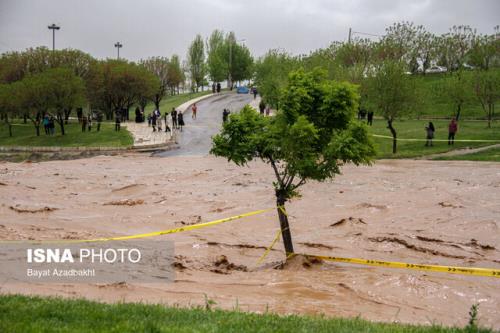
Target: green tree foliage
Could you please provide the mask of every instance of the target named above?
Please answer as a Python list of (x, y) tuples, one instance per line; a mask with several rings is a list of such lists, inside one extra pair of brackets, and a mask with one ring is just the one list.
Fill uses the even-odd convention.
[(474, 74), (473, 85), (475, 94), (481, 105), (486, 114), (488, 121), (488, 128), (491, 128), (491, 121), (494, 114), (494, 109), (495, 105), (500, 99), (500, 70), (491, 70), (489, 71), (476, 71)]
[(173, 96), (176, 92), (179, 93), (179, 86), (185, 82), (185, 77), (184, 72), (182, 69), (180, 60), (178, 55), (174, 54), (170, 60), (168, 71), (168, 85)]
[(473, 98), (473, 89), (471, 89), (471, 79), (470, 74), (462, 70), (453, 72), (448, 76), (443, 78), (436, 83), (434, 90), (439, 97), (450, 104), (453, 108), (453, 114), (457, 121), (460, 119), (462, 110)]
[(85, 85), (83, 80), (74, 74), (72, 70), (68, 68), (55, 68), (36, 75), (40, 78), (39, 79), (46, 82), (50, 103), (50, 107), (49, 111), (55, 113), (55, 120), (59, 123), (62, 135), (65, 134), (64, 126), (65, 114), (65, 110), (70, 110), (75, 107), (81, 106), (84, 102), (85, 94)]
[(207, 47), (207, 64), (208, 72), (210, 79), (214, 82), (220, 82), (227, 78), (228, 68), (228, 60), (229, 56), (226, 52), (224, 33), (220, 30), (214, 30), (208, 39), (206, 47)]
[(492, 67), (498, 67), (500, 64), (500, 39), (495, 35), (479, 35), (474, 39), (473, 44), (468, 56), (469, 58), (469, 64), (477, 67), (484, 70), (488, 70)]
[(11, 90), (12, 96), (15, 100), (19, 109), (22, 110), (24, 116), (31, 121), (35, 129), (36, 135), (40, 136), (40, 128), (41, 120), (44, 114), (47, 113), (53, 104), (52, 97), (48, 83), (49, 83), (46, 77), (41, 74), (36, 74), (34, 75), (26, 76), (24, 79), (11, 83), (12, 91)]
[(376, 70), (373, 76), (367, 80), (368, 87), (367, 91), (369, 103), (375, 109), (381, 112), (387, 123), (390, 131), (393, 137), (393, 153), (397, 153), (397, 133), (393, 125), (393, 121), (405, 115), (409, 115), (418, 105), (418, 94), (416, 82), (405, 74), (405, 66), (403, 63), (394, 61), (384, 61)]
[(255, 82), (258, 87), (260, 93), (264, 98), (266, 103), (275, 108), (279, 108), (280, 95), (282, 90), (286, 85), (288, 80), (288, 76), (290, 72), (300, 67), (300, 64), (297, 58), (293, 57), (287, 53), (276, 50), (271, 50), (262, 58), (258, 60), (255, 66)]
[(85, 95), (85, 86), (83, 80), (74, 74), (72, 70), (68, 68), (53, 68), (43, 72), (27, 76), (22, 80), (10, 84), (9, 90), (11, 109), (20, 113), (21, 110), (32, 122), (35, 128), (37, 136), (39, 136), (39, 129), (41, 120), (45, 114), (53, 114), (60, 126), (62, 135), (65, 134), (64, 128), (65, 110), (81, 105), (84, 101)]
[(465, 25), (458, 26), (453, 26), (448, 33), (447, 33), (437, 38), (438, 64), (445, 66), (450, 71), (454, 71), (462, 68), (468, 54), (472, 48), (474, 40), (476, 39), (476, 31), (469, 26)]
[(87, 96), (93, 108), (104, 110), (108, 119), (111, 119), (115, 110), (127, 109), (144, 99), (153, 99), (159, 89), (160, 83), (156, 76), (143, 67), (138, 65), (121, 60), (111, 60), (109, 59), (99, 63), (92, 69), (87, 82)]
[(14, 97), (13, 85), (9, 84), (0, 84), (0, 119), (7, 125), (9, 132), (9, 136), (13, 137), (12, 128), (12, 121), (15, 117), (19, 116), (20, 112), (18, 104)]
[(164, 57), (152, 57), (145, 60), (140, 60), (140, 65), (141, 65), (154, 75), (155, 75), (159, 82), (158, 89), (154, 94), (152, 100), (155, 105), (155, 108), (159, 110), (160, 106), (160, 102), (165, 95), (167, 91), (169, 84), (169, 69), (170, 65), (168, 59)]
[(204, 45), (202, 37), (198, 34), (193, 41), (189, 47), (187, 59), (188, 59), (188, 66), (193, 90), (198, 91), (199, 87), (203, 87), (203, 81), (204, 83), (206, 69), (205, 64), (205, 60)]
[(340, 83), (326, 79), (326, 72), (318, 70), (308, 73), (301, 70), (290, 74), (287, 86), (282, 95), (283, 107), (275, 117), (262, 117), (254, 110), (247, 106), (238, 114), (231, 116), (229, 121), (223, 125), (222, 132), (214, 137), (211, 153), (217, 156), (222, 156), (240, 166), (258, 158), (271, 166), (276, 177), (274, 184), (280, 224), (286, 253), (294, 253), (293, 245), (287, 217), (284, 211), (284, 205), (289, 199), (299, 195), (298, 188), (309, 180), (323, 181), (332, 178), (339, 173), (342, 165), (349, 162), (356, 164), (368, 164), (375, 154), (374, 148), (365, 127), (354, 119), (358, 101), (358, 95), (354, 86), (348, 83)]

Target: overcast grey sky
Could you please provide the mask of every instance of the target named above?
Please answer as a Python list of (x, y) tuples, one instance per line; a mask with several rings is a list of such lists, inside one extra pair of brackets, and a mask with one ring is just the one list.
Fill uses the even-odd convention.
[(500, 0), (255, 0), (251, 1), (229, 0), (0, 0), (0, 53), (12, 50), (21, 50), (33, 46), (52, 46), (52, 35), (47, 26), (52, 23), (60, 25), (62, 29), (56, 32), (56, 48), (73, 48), (83, 50), (98, 58), (116, 57), (115, 41), (119, 41), (124, 45), (119, 54), (132, 61), (156, 55), (169, 57), (175, 53), (184, 58), (190, 42), (198, 32), (205, 38), (216, 28), (226, 31), (234, 31), (239, 39), (243, 39), (254, 55), (259, 56), (272, 48), (283, 48), (294, 54), (307, 53), (315, 48), (327, 46), (332, 40), (346, 40), (350, 26), (355, 31), (383, 34), (385, 27), (396, 21), (408, 20), (425, 26), (429, 30), (436, 33), (445, 33), (452, 25), (469, 24), (482, 33), (493, 33), (493, 27), (500, 23)]

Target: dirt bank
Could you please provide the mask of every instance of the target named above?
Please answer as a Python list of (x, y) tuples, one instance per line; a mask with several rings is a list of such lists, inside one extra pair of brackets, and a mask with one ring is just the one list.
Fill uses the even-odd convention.
[[(261, 266), (256, 263), (278, 228), (276, 211), (271, 212), (222, 225), (163, 237), (175, 240), (177, 277), (175, 283), (160, 285), (74, 285), (3, 283), (1, 291), (84, 297), (106, 301), (142, 301), (184, 305), (203, 304), (205, 294), (220, 307), (230, 309), (237, 304), (242, 310), (288, 313), (324, 314), (338, 316), (360, 316), (372, 320), (466, 325), (468, 308), (478, 302), (481, 325), (500, 328), (500, 279), (366, 267), (329, 263), (294, 264), (279, 270), (272, 267), (283, 258), (281, 242)], [(500, 164), (463, 162), (405, 161), (379, 161), (374, 167), (344, 167), (344, 174), (331, 183), (308, 183), (303, 187), (302, 196), (287, 205), (297, 252), (420, 263), (500, 268), (500, 205)], [(197, 223), (273, 206), (272, 172), (268, 165), (253, 163), (247, 168), (240, 168), (214, 157), (184, 157), (154, 158), (138, 155), (125, 156), (101, 156), (85, 159), (36, 163), (0, 163), (0, 239), (70, 239), (132, 234), (159, 230)]]

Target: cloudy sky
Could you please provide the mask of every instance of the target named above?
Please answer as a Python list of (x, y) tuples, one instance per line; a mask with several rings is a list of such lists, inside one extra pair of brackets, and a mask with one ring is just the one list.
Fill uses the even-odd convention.
[(473, 26), (481, 33), (493, 33), (493, 27), (500, 24), (500, 0), (249, 0), (27, 0), (0, 0), (0, 53), (12, 50), (20, 50), (33, 46), (52, 46), (52, 34), (46, 26), (54, 22), (62, 27), (56, 34), (56, 48), (73, 48), (83, 50), (98, 58), (116, 57), (115, 42), (119, 41), (124, 45), (119, 54), (132, 61), (156, 55), (169, 56), (175, 53), (184, 58), (188, 45), (198, 32), (206, 38), (214, 28), (226, 31), (234, 31), (239, 39), (243, 39), (255, 56), (263, 55), (269, 48), (283, 48), (294, 54), (307, 53), (313, 49), (326, 46), (333, 40), (346, 40), (350, 26), (355, 31), (381, 35), (386, 27), (396, 21), (408, 20), (426, 26), (428, 30), (438, 33), (444, 33), (453, 25), (465, 24)]

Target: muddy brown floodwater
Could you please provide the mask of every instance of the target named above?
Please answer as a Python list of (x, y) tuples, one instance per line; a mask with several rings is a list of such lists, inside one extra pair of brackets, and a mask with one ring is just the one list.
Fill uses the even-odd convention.
[[(175, 241), (176, 263), (176, 280), (170, 284), (138, 285), (123, 283), (107, 285), (79, 284), (48, 284), (4, 282), (0, 292), (81, 297), (108, 302), (119, 301), (139, 301), (187, 306), (203, 304), (205, 294), (221, 308), (232, 309), (238, 304), (239, 309), (258, 312), (271, 311), (279, 313), (324, 314), (331, 316), (360, 316), (369, 320), (427, 324), (466, 325), (470, 306), (479, 302), (479, 323), (500, 330), (500, 279), (329, 263), (312, 264), (309, 268), (295, 261), (280, 270), (271, 267), (283, 260), (282, 244), (278, 243), (262, 265), (255, 264), (273, 238), (278, 227), (276, 211), (212, 227), (161, 237)], [(345, 166), (343, 175), (328, 183), (307, 183), (302, 190), (302, 197), (287, 204), (296, 252), (417, 263), (496, 268), (500, 268), (500, 164), (490, 163), (386, 160), (369, 167)], [(272, 171), (266, 164), (256, 162), (241, 168), (214, 157), (190, 157), (153, 158), (140, 155), (132, 155), (37, 163), (0, 163), (0, 239), (71, 239), (132, 234), (159, 230), (226, 217), (273, 206)]]

